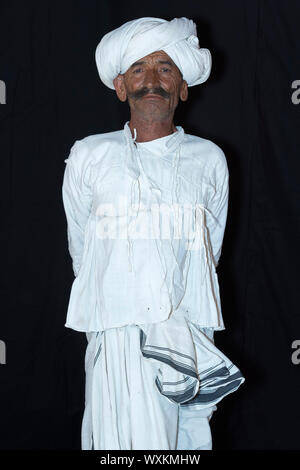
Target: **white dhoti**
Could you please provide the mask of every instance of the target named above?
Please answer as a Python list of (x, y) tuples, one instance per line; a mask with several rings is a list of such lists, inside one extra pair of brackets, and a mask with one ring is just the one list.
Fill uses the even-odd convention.
[(208, 338), (200, 328), (184, 319), (179, 319), (174, 316), (166, 321), (154, 324), (140, 325), (131, 325), (88, 334), (88, 344), (85, 357), (86, 387), (85, 409), (82, 424), (82, 450), (179, 450), (212, 449), (212, 442), (209, 421), (218, 401), (238, 388), (244, 380), (239, 370), (214, 345), (212, 340)]

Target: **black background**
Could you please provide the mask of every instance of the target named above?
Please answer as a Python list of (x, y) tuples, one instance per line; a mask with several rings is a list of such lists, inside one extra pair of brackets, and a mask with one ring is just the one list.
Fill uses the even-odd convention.
[(1, 306), (0, 339), (6, 343), (6, 364), (0, 365), (0, 412), (1, 418), (0, 443), (1, 449), (80, 449), (80, 431), (84, 402), (84, 356), (86, 345), (86, 335), (64, 327), (73, 274), (67, 246), (66, 221), (62, 203), (61, 188), (66, 159), (74, 142), (88, 135), (121, 129), (129, 118), (129, 106), (118, 102), (114, 92), (100, 83), (94, 57), (96, 46), (104, 34), (125, 22), (143, 16), (154, 16), (169, 19), (184, 16), (196, 21), (200, 46), (211, 50), (213, 63), (210, 79), (203, 84), (189, 89), (189, 100), (178, 107), (175, 123), (190, 133), (212, 140), (222, 148), (227, 158), (230, 176), (229, 210), (222, 254), (218, 268), (223, 314), (226, 330), (215, 334), (216, 345), (240, 368), (247, 381), (238, 390), (220, 402), (211, 422), (214, 449), (299, 449), (300, 393), (300, 366), (292, 363), (292, 342), (300, 337), (299, 300), (299, 241), (300, 237), (299, 138), (300, 95), (291, 85), (300, 78), (300, 2), (295, 0), (268, 0), (150, 1), (147, 5), (141, 1), (61, 0), (0, 2), (0, 79), (6, 82), (6, 105), (0, 106), (1, 276), (0, 292)]

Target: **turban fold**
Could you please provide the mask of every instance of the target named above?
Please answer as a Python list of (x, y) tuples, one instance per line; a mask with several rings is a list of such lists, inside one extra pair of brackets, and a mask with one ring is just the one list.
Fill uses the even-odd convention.
[(154, 52), (162, 50), (170, 57), (180, 70), (189, 87), (202, 83), (207, 80), (210, 74), (212, 61), (209, 49), (199, 47), (199, 43), (195, 22), (184, 17), (180, 18), (175, 18), (170, 21), (158, 18), (148, 17), (138, 19), (129, 21), (118, 28), (106, 34), (101, 40), (96, 49), (95, 56), (97, 68), (100, 78), (105, 85), (114, 90), (113, 80), (120, 74), (125, 73), (132, 64), (138, 60)]

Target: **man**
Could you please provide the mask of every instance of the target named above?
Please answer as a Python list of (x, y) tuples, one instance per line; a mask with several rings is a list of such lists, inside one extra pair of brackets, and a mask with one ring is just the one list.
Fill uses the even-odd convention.
[(75, 277), (69, 303), (66, 326), (87, 333), (88, 343), (85, 360), (86, 380), (86, 397), (82, 428), (82, 449), (212, 449), (212, 443), (209, 421), (219, 401), (240, 386), (244, 379), (239, 369), (214, 345), (213, 332), (224, 329), (216, 269), (220, 256), (227, 215), (228, 195), (228, 170), (224, 152), (211, 141), (185, 133), (182, 127), (174, 125), (173, 116), (179, 100), (187, 101), (188, 87), (203, 83), (210, 75), (211, 57), (209, 50), (199, 47), (195, 23), (185, 18), (169, 21), (157, 18), (141, 18), (126, 23), (103, 37), (96, 49), (96, 62), (101, 80), (110, 88), (115, 90), (119, 99), (129, 103), (131, 118), (121, 131), (88, 136), (73, 145), (66, 166), (63, 185), (63, 199), (68, 225), (68, 241)]

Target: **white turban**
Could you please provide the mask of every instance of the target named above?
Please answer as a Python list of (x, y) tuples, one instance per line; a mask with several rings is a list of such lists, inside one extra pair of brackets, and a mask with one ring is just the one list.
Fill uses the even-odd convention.
[(171, 21), (158, 18), (145, 17), (127, 22), (120, 27), (106, 34), (97, 46), (95, 55), (96, 63), (100, 78), (105, 85), (114, 90), (113, 80), (119, 75), (126, 72), (131, 65), (139, 59), (159, 50), (164, 51), (173, 61), (177, 65), (188, 85), (193, 86), (202, 83), (207, 80), (210, 74), (212, 61), (209, 49), (199, 47), (199, 43), (195, 22), (184, 17), (180, 18), (175, 18)]

